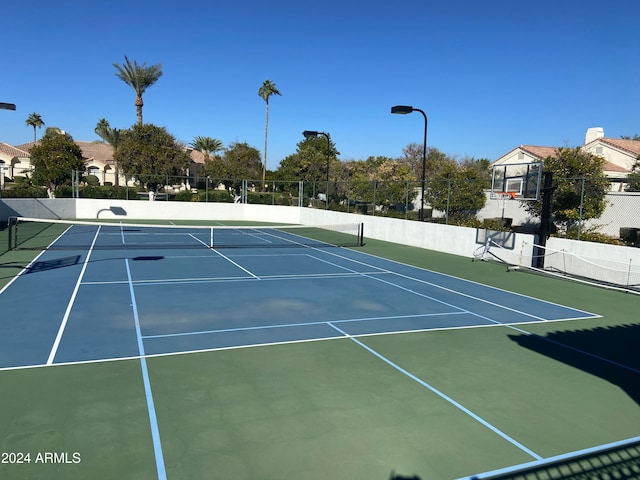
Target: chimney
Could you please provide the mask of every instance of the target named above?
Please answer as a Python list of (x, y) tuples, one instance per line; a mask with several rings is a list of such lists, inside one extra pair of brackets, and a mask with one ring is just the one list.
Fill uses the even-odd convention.
[(593, 128), (588, 128), (585, 138), (585, 145), (599, 138), (603, 138), (604, 136), (604, 129), (601, 127), (591, 127)]

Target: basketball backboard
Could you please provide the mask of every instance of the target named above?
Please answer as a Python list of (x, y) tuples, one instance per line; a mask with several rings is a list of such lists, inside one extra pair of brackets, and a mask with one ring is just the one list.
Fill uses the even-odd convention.
[(542, 174), (542, 162), (531, 162), (529, 163), (505, 164), (493, 165), (492, 172), (491, 198), (504, 198), (506, 193), (513, 199), (523, 200), (532, 200), (536, 201), (540, 199), (540, 193)]

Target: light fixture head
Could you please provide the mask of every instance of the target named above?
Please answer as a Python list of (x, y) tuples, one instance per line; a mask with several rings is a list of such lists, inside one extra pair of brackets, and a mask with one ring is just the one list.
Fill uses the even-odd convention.
[(16, 109), (16, 105), (11, 103), (0, 103), (0, 109), (13, 110), (15, 111)]
[(316, 131), (312, 131), (306, 130), (302, 132), (304, 137), (307, 138), (313, 138), (318, 136), (319, 134), (320, 133)]
[(399, 106), (395, 106), (391, 107), (391, 113), (394, 114), (408, 114), (413, 112), (414, 110), (415, 109), (411, 106), (397, 105)]

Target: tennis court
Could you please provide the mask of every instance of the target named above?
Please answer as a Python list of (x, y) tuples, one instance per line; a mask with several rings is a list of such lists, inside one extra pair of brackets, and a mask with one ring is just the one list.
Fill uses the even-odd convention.
[[(97, 224), (45, 225), (0, 259), (10, 272), (0, 293), (0, 402), (1, 478), (298, 478), (319, 479), (458, 478), (632, 438), (640, 434), (640, 363), (637, 357), (639, 297), (506, 270), (502, 266), (367, 240), (362, 247), (362, 231), (337, 228), (329, 235), (306, 228), (167, 228)], [(51, 247), (39, 254), (41, 242)]]

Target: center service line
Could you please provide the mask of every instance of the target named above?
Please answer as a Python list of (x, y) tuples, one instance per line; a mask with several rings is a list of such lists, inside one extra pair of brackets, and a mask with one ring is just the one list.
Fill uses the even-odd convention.
[(392, 367), (424, 387), (428, 389), (445, 400), (506, 440), (510, 443), (537, 460), (542, 460), (543, 457), (540, 456), (483, 419), (479, 416), (453, 399), (431, 385), (425, 382), (374, 350), (356, 338), (350, 335), (336, 326), (331, 322), (327, 322), (329, 326), (335, 329)]
[(137, 306), (128, 259), (125, 257), (125, 262), (134, 317), (142, 372), (144, 386), (148, 409), (153, 444), (158, 475), (158, 480), (166, 480), (167, 478), (157, 420), (146, 361), (142, 337)]

